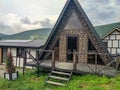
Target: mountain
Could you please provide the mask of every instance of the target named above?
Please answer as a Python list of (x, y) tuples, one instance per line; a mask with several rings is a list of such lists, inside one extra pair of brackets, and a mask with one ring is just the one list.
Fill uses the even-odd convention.
[(15, 40), (19, 39), (22, 40), (35, 39), (39, 39), (44, 40), (42, 39), (46, 40), (48, 37), (51, 31), (51, 28), (43, 28), (39, 29), (29, 30), (15, 34), (11, 35), (4, 36), (0, 39), (6, 39), (4, 40), (10, 39), (14, 39)]
[[(22, 40), (35, 39), (46, 40), (48, 37), (52, 29), (53, 28), (42, 28), (40, 29), (28, 30), (23, 32), (11, 35), (7, 35), (3, 34), (0, 33), (0, 39), (9, 39), (18, 40), (16, 39)], [(103, 25), (95, 26), (96, 31), (101, 38), (107, 33), (112, 31), (112, 30), (116, 28), (120, 28), (120, 22), (116, 23), (114, 23)]]
[(0, 38), (4, 36), (8, 36), (6, 34), (0, 33)]

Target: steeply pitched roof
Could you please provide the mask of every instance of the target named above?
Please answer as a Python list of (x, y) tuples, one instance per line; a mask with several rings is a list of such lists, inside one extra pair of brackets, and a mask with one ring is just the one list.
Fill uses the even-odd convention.
[[(53, 27), (52, 31), (47, 40), (45, 46), (45, 48), (46, 50), (52, 41), (51, 41), (53, 38), (55, 33), (56, 34), (57, 31), (58, 33), (59, 28), (60, 30), (62, 25), (62, 29), (65, 25), (65, 24), (67, 21), (68, 15), (66, 18), (66, 15), (68, 11), (71, 7), (71, 3), (72, 5), (74, 2), (76, 9), (77, 7), (77, 11), (80, 15), (81, 13), (81, 15), (85, 20), (86, 21), (88, 26), (90, 29), (94, 34), (97, 39), (97, 41), (102, 45), (100, 46), (104, 47), (101, 42), (101, 40), (95, 30), (93, 26), (89, 20), (87, 16), (83, 10), (81, 6), (77, 0), (67, 0), (67, 1), (58, 19), (54, 27)], [(63, 24), (64, 22), (64, 26)]]
[[(67, 0), (67, 1), (57, 21), (48, 39), (47, 40), (45, 45), (43, 49), (47, 50), (51, 49), (50, 50), (54, 48), (56, 41), (57, 43), (58, 37), (60, 34), (62, 30), (64, 30), (65, 27), (73, 11), (75, 11), (77, 13), (79, 21), (80, 19), (82, 24), (84, 28), (84, 29), (88, 35), (89, 38), (92, 42), (96, 48), (97, 51), (103, 53), (108, 53), (107, 48), (105, 48), (104, 43), (103, 45), (102, 41), (96, 32), (93, 26), (89, 20), (87, 16), (83, 10), (81, 6), (77, 0)], [(105, 64), (109, 62), (112, 58), (109, 56), (111, 55), (103, 57), (101, 55), (101, 58), (105, 58), (103, 60)], [(44, 57), (45, 53), (42, 52), (40, 56), (42, 58)]]
[(98, 34), (99, 35), (101, 39), (107, 34), (114, 30), (115, 29), (120, 29), (120, 22), (116, 23), (108, 24), (105, 25), (95, 26), (95, 29)]

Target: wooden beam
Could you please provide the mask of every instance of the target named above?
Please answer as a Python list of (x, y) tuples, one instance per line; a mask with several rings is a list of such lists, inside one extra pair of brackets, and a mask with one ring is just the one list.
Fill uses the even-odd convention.
[(95, 54), (95, 73), (97, 73), (97, 54)]
[(36, 55), (37, 65), (37, 77), (39, 77), (39, 71), (40, 73), (39, 64), (39, 51), (36, 51)]
[(76, 70), (76, 66), (77, 62), (76, 57), (76, 51), (74, 51), (73, 54), (73, 70)]
[(54, 51), (52, 51), (52, 66), (54, 69), (55, 65), (55, 58)]
[(23, 55), (23, 77), (25, 73), (26, 60), (26, 50), (24, 50)]

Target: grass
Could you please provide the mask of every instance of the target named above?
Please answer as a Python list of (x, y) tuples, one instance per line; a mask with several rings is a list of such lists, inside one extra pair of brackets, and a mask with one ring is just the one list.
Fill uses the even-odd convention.
[[(52, 88), (52, 90), (120, 90), (120, 76), (118, 76), (113, 78), (109, 78), (105, 76), (100, 77), (95, 75), (82, 75), (84, 76), (77, 75), (73, 75), (73, 76), (68, 86), (69, 87), (59, 87), (50, 85), (46, 85), (46, 87)], [(48, 73), (41, 73), (40, 77), (36, 77), (36, 74), (34, 73), (29, 72), (31, 71), (27, 71), (25, 74), (24, 78), (21, 73), (19, 76), (19, 78), (13, 81), (9, 81), (5, 79), (1, 78), (0, 79), (0, 90), (48, 90), (50, 89), (45, 89), (45, 86), (43, 89), (43, 84), (46, 79), (48, 75)]]

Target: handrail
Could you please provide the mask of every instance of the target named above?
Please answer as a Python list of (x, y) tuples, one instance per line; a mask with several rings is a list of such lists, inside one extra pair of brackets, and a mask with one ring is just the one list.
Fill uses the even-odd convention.
[(26, 50), (26, 54), (27, 52), (30, 56), (31, 57), (32, 57), (33, 62), (37, 64), (37, 59), (32, 56), (31, 53)]

